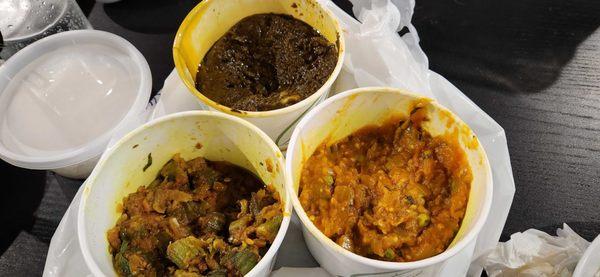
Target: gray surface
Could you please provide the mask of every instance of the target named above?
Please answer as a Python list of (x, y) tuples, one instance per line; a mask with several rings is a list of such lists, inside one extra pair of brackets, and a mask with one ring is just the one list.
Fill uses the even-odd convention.
[[(43, 195), (33, 213), (34, 221), (30, 224), (24, 224), (26, 227), (19, 231), (16, 237), (11, 241), (10, 245), (0, 257), (0, 276), (34, 276), (41, 275), (44, 266), (50, 240), (63, 215), (66, 211), (81, 182), (79, 181), (65, 179), (52, 173), (35, 172), (46, 180), (46, 185), (42, 195)], [(3, 198), (2, 204), (11, 203), (8, 201), (15, 200), (21, 196), (32, 196), (36, 195), (35, 186), (43, 187), (38, 184), (27, 184), (17, 188), (19, 196), (15, 195), (10, 199)], [(21, 212), (24, 208), (22, 203), (12, 207), (4, 207), (2, 216), (5, 220), (8, 215), (12, 214), (21, 217)], [(8, 180), (20, 180), (21, 175), (14, 175), (10, 174)], [(14, 226), (3, 226), (0, 230), (4, 231)], [(14, 220), (9, 218), (9, 224), (15, 224)], [(2, 233), (3, 239), (10, 234)], [(2, 197), (12, 197), (6, 194)], [(17, 183), (11, 182), (10, 186)], [(5, 166), (5, 164), (0, 164), (0, 166)]]
[(21, 232), (14, 241), (13, 243), (0, 258), (0, 272), (2, 272), (2, 276), (34, 276), (39, 275), (42, 270), (45, 262), (46, 252), (48, 248), (47, 244), (41, 241), (36, 237), (26, 232)]
[(509, 94), (467, 84), (463, 81), (455, 83), (460, 87), (501, 125), (504, 127), (507, 135), (517, 190), (507, 225), (503, 233), (506, 235), (532, 227), (551, 232), (565, 222), (589, 240), (593, 239), (600, 231), (600, 133), (600, 30), (597, 30), (579, 46), (572, 60), (567, 63), (556, 80), (548, 87), (536, 92), (523, 92)]
[(421, 37), (421, 45), (430, 60), (430, 67), (451, 81), (505, 129), (507, 137), (516, 187), (515, 199), (503, 233), (504, 240), (512, 233), (535, 227), (551, 233), (565, 222), (590, 241), (600, 232), (600, 129), (600, 5), (600, 1), (572, 0), (568, 1), (514, 0), (505, 1), (485, 0), (461, 0), (457, 1), (418, 1), (413, 21)]

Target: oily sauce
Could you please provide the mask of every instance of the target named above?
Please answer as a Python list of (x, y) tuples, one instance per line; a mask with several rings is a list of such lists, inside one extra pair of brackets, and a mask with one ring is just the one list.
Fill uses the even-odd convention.
[(196, 78), (196, 88), (211, 100), (233, 109), (247, 111), (264, 111), (282, 108), (301, 101), (316, 92), (327, 80), (336, 66), (338, 53), (337, 47), (309, 25), (288, 15), (278, 14), (257, 14), (245, 18), (236, 24), (222, 37), (207, 52), (199, 66)]
[(108, 231), (107, 236), (116, 273), (121, 276), (243, 276), (252, 269), (266, 252), (276, 236), (283, 218), (281, 201), (277, 192), (270, 186), (265, 186), (261, 180), (243, 168), (224, 162), (207, 161), (201, 157), (186, 161), (175, 155), (160, 171), (156, 179), (147, 186), (143, 186), (123, 199), (123, 212), (115, 227)]
[(420, 260), (441, 253), (449, 246), (459, 229), (466, 209), (472, 176), (465, 154), (456, 140), (446, 137), (433, 137), (419, 125), (425, 119), (423, 110), (415, 110), (408, 121), (394, 119), (380, 126), (368, 126), (329, 146), (322, 144), (306, 162), (301, 173), (300, 188), (300, 202), (311, 220), (326, 236), (348, 250), (366, 257), (388, 261), (403, 262)]

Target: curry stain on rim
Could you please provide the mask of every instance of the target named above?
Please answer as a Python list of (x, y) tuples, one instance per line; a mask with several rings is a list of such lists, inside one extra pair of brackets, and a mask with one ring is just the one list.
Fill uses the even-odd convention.
[(461, 130), (455, 130), (456, 132), (460, 132), (461, 136), (460, 137), (463, 142), (467, 148), (471, 149), (475, 149), (479, 147), (479, 141), (475, 133), (468, 127), (466, 123), (462, 122), (456, 122), (456, 115), (449, 111), (449, 110), (437, 108), (438, 112), (439, 118), (445, 122), (446, 129), (455, 129), (459, 128)]

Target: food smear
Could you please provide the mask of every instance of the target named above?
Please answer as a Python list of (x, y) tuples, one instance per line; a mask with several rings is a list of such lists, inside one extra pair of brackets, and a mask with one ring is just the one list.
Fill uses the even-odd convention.
[(277, 14), (257, 14), (245, 18), (236, 24), (222, 37), (207, 52), (199, 66), (196, 78), (196, 88), (211, 100), (233, 109), (245, 111), (264, 111), (282, 108), (301, 101), (318, 91), (331, 75), (337, 63), (338, 48), (308, 24), (289, 15)]
[(426, 119), (423, 110), (416, 109), (408, 120), (393, 119), (380, 126), (368, 126), (329, 146), (322, 144), (305, 163), (301, 174), (300, 185), (300, 201), (310, 220), (328, 237), (344, 248), (362, 256), (385, 261), (404, 262), (421, 260), (441, 253), (449, 246), (459, 229), (466, 210), (472, 177), (471, 170), (464, 152), (459, 146), (457, 139), (446, 136), (433, 137), (421, 127), (421, 122)]
[(243, 168), (224, 162), (209, 161), (201, 157), (186, 161), (176, 155), (160, 170), (156, 179), (147, 186), (143, 186), (123, 199), (122, 205), (123, 211), (114, 228), (110, 229), (107, 234), (115, 270), (119, 276), (242, 276), (250, 271), (266, 252), (276, 236), (283, 218), (281, 201), (277, 192), (270, 186), (266, 186), (255, 176)]

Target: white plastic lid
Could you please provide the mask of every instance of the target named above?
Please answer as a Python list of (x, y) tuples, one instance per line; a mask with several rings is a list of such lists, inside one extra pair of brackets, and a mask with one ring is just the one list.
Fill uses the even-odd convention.
[(110, 33), (92, 30), (80, 30), (60, 33), (40, 40), (28, 46), (13, 56), (0, 67), (0, 157), (6, 161), (17, 166), (33, 169), (55, 169), (75, 165), (101, 154), (113, 135), (133, 120), (138, 121), (149, 101), (151, 90), (151, 76), (148, 64), (139, 51), (125, 39)]

